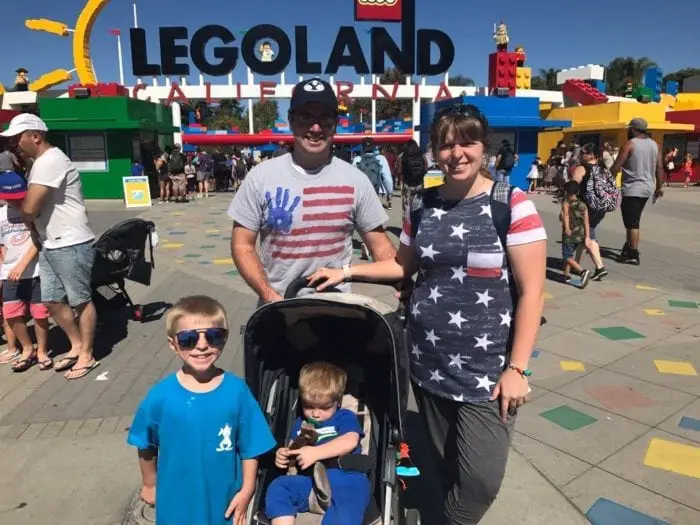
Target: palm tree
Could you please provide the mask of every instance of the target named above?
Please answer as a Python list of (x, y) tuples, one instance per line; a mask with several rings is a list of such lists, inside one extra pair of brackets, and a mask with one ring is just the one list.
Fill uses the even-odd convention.
[(648, 67), (658, 67), (654, 61), (647, 57), (643, 57), (635, 59), (634, 57), (617, 57), (608, 64), (606, 71), (606, 89), (608, 94), (618, 96), (624, 95), (625, 91), (625, 86), (628, 80), (632, 79), (637, 83), (642, 83), (644, 72)]
[(539, 69), (537, 75), (532, 78), (531, 89), (540, 90), (559, 91), (561, 87), (557, 85), (557, 75), (560, 70), (555, 68), (550, 68), (548, 69)]

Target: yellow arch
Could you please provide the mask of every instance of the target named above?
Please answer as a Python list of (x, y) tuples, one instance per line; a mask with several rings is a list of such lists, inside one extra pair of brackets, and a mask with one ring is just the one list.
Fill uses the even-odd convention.
[(80, 14), (77, 21), (73, 36), (73, 57), (75, 69), (81, 84), (93, 84), (97, 83), (96, 76), (92, 66), (92, 62), (90, 54), (90, 40), (91, 34), (95, 21), (110, 0), (88, 0)]

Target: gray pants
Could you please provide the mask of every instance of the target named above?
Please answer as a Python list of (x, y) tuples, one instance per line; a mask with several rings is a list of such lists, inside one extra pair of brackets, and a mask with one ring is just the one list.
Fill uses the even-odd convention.
[(445, 498), (443, 524), (448, 525), (474, 525), (480, 521), (496, 498), (503, 480), (516, 416), (509, 416), (506, 425), (500, 419), (499, 402), (469, 403), (456, 402), (432, 394), (414, 384), (414, 394), (432, 446), (436, 455)]

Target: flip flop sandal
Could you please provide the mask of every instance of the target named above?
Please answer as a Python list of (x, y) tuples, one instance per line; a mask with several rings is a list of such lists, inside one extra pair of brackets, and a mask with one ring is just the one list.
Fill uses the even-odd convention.
[(54, 363), (52, 359), (49, 358), (47, 359), (39, 362), (38, 364), (39, 370), (44, 371), (46, 371), (52, 369), (54, 365)]
[(0, 352), (0, 364), (8, 364), (17, 360), (21, 356), (21, 352), (17, 351), (13, 352), (13, 353), (6, 350), (2, 351), (4, 352)]
[(15, 373), (21, 373), (25, 372), (37, 363), (37, 357), (32, 357), (28, 359), (21, 359), (17, 361), (12, 365), (11, 370)]
[(79, 358), (76, 356), (68, 356), (60, 359), (58, 365), (53, 367), (56, 372), (61, 372), (66, 371), (73, 368), (77, 362)]
[(75, 377), (66, 377), (66, 379), (71, 380), (75, 380), (83, 378), (87, 375), (93, 370), (99, 366), (100, 362), (95, 360), (91, 365), (85, 367), (81, 367), (77, 368), (74, 367), (70, 370), (73, 372), (79, 372), (79, 375)]

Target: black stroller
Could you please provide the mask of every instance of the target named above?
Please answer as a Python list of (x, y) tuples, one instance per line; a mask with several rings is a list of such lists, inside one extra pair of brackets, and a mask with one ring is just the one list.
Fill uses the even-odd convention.
[[(342, 407), (355, 410), (365, 437), (361, 440), (362, 454), (367, 457), (366, 469), (374, 491), (362, 525), (413, 525), (421, 523), (417, 509), (404, 509), (403, 492), (396, 474), (397, 454), (403, 438), (409, 386), (407, 353), (403, 341), (400, 318), (391, 308), (377, 300), (354, 294), (336, 293), (318, 293), (301, 297), (295, 296), (307, 284), (304, 278), (291, 284), (284, 301), (264, 305), (253, 314), (246, 325), (244, 335), (244, 353), (246, 381), (263, 409), (277, 442), (286, 444), (297, 412), (298, 378), (300, 370), (305, 364), (316, 361), (328, 361), (342, 367), (348, 374), (347, 388)], [(273, 479), (282, 474), (273, 464), (273, 453), (261, 459), (256, 493), (251, 504), (247, 524), (260, 525), (269, 523), (264, 514), (264, 500), (267, 489)], [(297, 517), (298, 524), (320, 523), (320, 517), (310, 513)]]
[[(131, 307), (133, 311), (133, 319), (139, 321), (143, 320), (143, 310), (141, 305), (135, 305), (126, 291), (125, 281), (129, 280), (146, 285), (150, 285), (152, 271), (155, 266), (153, 254), (153, 235), (156, 226), (153, 222), (140, 219), (129, 219), (117, 224), (103, 233), (94, 244), (96, 251), (91, 280), (93, 299), (98, 312), (124, 307)], [(146, 246), (150, 251), (150, 262), (145, 259)]]

